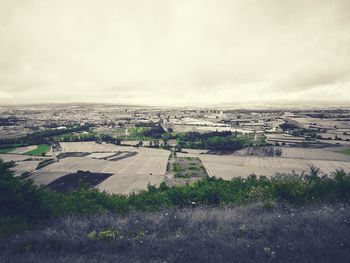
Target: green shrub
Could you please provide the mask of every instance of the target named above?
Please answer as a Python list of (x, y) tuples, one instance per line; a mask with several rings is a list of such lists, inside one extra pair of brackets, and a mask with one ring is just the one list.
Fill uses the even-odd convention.
[[(190, 185), (183, 185), (170, 188), (164, 182), (158, 187), (149, 185), (147, 190), (127, 196), (123, 195), (112, 195), (85, 187), (67, 194), (57, 193), (44, 188), (33, 185), (32, 181), (15, 176), (8, 170), (15, 164), (0, 162), (0, 224), (5, 225), (10, 232), (16, 232), (23, 225), (40, 222), (40, 220), (55, 216), (74, 214), (92, 214), (108, 212), (123, 213), (133, 210), (146, 211), (153, 211), (161, 208), (182, 207), (205, 205), (215, 205), (238, 204), (250, 202), (261, 202), (267, 207), (272, 207), (275, 202), (283, 202), (293, 204), (304, 204), (314, 202), (345, 202), (350, 201), (350, 174), (343, 171), (336, 171), (329, 176), (321, 175), (318, 169), (312, 167), (309, 173), (297, 174), (293, 172), (288, 174), (278, 174), (270, 178), (259, 176), (251, 175), (246, 178), (237, 177), (229, 181), (212, 177), (206, 177), (201, 180)], [(13, 225), (8, 226), (13, 217)]]
[(23, 180), (19, 177), (14, 177), (12, 172), (9, 169), (14, 166), (14, 162), (5, 163), (0, 160), (0, 217), (14, 217), (23, 218), (24, 220), (28, 220), (28, 222), (33, 222), (43, 218), (47, 218), (49, 213), (48, 208), (42, 203), (44, 193), (45, 191), (43, 189), (36, 186), (29, 180)]

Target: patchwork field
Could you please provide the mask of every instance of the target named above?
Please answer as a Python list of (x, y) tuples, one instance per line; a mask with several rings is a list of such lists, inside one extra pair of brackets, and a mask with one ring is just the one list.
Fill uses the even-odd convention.
[(31, 155), (35, 155), (40, 156), (44, 154), (45, 154), (50, 151), (51, 147), (49, 145), (45, 144), (39, 144), (41, 145), (37, 145), (36, 148), (33, 149), (26, 152), (24, 152), (24, 154)]
[(15, 176), (19, 176), (23, 173), (26, 172), (30, 172), (34, 171), (40, 162), (40, 161), (35, 160), (33, 161), (24, 161), (16, 162), (16, 166), (11, 169), (15, 172)]
[(31, 177), (29, 178), (33, 180), (35, 184), (40, 185), (46, 185), (64, 176), (69, 174), (69, 172), (65, 171), (52, 171), (54, 172), (40, 170), (38, 171), (37, 171), (30, 176)]
[(105, 160), (96, 159), (81, 157), (69, 157), (62, 159), (58, 162), (48, 165), (41, 169), (41, 171), (47, 171), (51, 172), (56, 171), (63, 172), (74, 172), (78, 170), (84, 170), (94, 172), (98, 172), (104, 168), (109, 162)]
[(121, 146), (113, 144), (100, 144), (93, 142), (61, 142), (60, 145), (62, 149), (62, 152), (91, 152), (89, 153), (98, 152), (108, 152), (127, 151), (137, 151), (137, 148), (133, 147), (125, 146)]
[(99, 172), (106, 173), (114, 173), (114, 175), (110, 177), (97, 186), (100, 189), (110, 193), (119, 193), (123, 194), (141, 190), (147, 188), (147, 184), (158, 185), (162, 182), (166, 173), (167, 162), (171, 151), (147, 148), (141, 148), (138, 155), (115, 162), (109, 162), (111, 163)]
[[(73, 174), (80, 170), (95, 173), (107, 173), (112, 175), (97, 185), (99, 189), (110, 193), (127, 194), (131, 192), (146, 189), (148, 184), (159, 185), (165, 178), (170, 151), (143, 147), (122, 146), (111, 144), (100, 144), (93, 142), (69, 142), (61, 144), (61, 151), (55, 153), (58, 154), (68, 155), (58, 161), (47, 165), (32, 174), (30, 178), (37, 184), (42, 184), (46, 185), (68, 174)], [(271, 149), (264, 150), (260, 147), (240, 150), (230, 155), (218, 155), (210, 154), (204, 150), (197, 150), (183, 149), (188, 153), (177, 153), (177, 157), (198, 157), (202, 162), (209, 176), (213, 176), (228, 179), (239, 176), (245, 177), (251, 174), (271, 176), (279, 172), (297, 172), (308, 171), (311, 166), (319, 167), (322, 173), (329, 173), (341, 168), (350, 172), (350, 155), (337, 152), (333, 149), (317, 149), (290, 147), (272, 147), (274, 151), (281, 150), (280, 155), (268, 155)], [(41, 160), (47, 159), (47, 157), (31, 156), (20, 154), (0, 154), (0, 158), (6, 161), (14, 160), (18, 164), (14, 169), (17, 176), (26, 171), (34, 171)]]
[(287, 173), (293, 171), (300, 173), (304, 171), (309, 171), (310, 167), (313, 166), (319, 168), (324, 173), (330, 173), (338, 169), (343, 169), (350, 172), (350, 156), (343, 154), (322, 149), (297, 148), (291, 147), (282, 147), (282, 157), (264, 157), (247, 155), (248, 149), (245, 149), (238, 151), (231, 155), (221, 155), (199, 154), (191, 153), (187, 154), (183, 153), (178, 153), (177, 156), (187, 157), (187, 156), (200, 158), (210, 177), (211, 176), (220, 177), (224, 179), (231, 179), (234, 177), (245, 177), (251, 174), (270, 176), (274, 175), (276, 173)]
[(12, 151), (11, 152), (11, 153), (16, 154), (23, 154), (23, 153), (31, 151), (37, 148), (37, 146), (35, 145), (31, 145), (29, 146), (18, 147), (16, 148)]
[(108, 178), (97, 186), (100, 189), (112, 193), (126, 194), (135, 191), (146, 189), (148, 184), (152, 184), (159, 185), (163, 180), (166, 172), (167, 162), (171, 151), (149, 148), (140, 148), (121, 146), (110, 144), (99, 144), (92, 142), (75, 142), (73, 143), (61, 143), (62, 153), (77, 153), (82, 152), (91, 154), (81, 157), (68, 157), (61, 159), (57, 162), (46, 166), (34, 173), (31, 177), (36, 184), (48, 184), (68, 174), (72, 174), (80, 170), (85, 171), (89, 171), (93, 173), (109, 173), (114, 174)]
[(274, 175), (276, 173), (287, 173), (293, 171), (297, 172), (308, 171), (312, 165), (313, 166), (320, 168), (322, 173), (329, 173), (339, 169), (343, 169), (350, 172), (350, 162), (317, 160), (307, 160), (292, 158), (270, 157), (237, 156), (224, 156), (202, 155), (199, 156), (202, 161), (205, 168), (210, 176), (220, 177), (224, 179), (231, 179), (238, 176), (245, 177), (251, 174), (270, 176)]
[(0, 153), (23, 154), (28, 155), (35, 155), (40, 156), (49, 151), (50, 151), (50, 146), (46, 144), (42, 144), (40, 145), (34, 145), (15, 147), (16, 146), (13, 147), (0, 149)]
[(16, 176), (20, 176), (22, 173), (27, 172), (33, 172), (41, 161), (49, 159), (48, 157), (35, 156), (31, 156), (18, 154), (0, 154), (0, 159), (6, 162), (14, 161), (16, 165), (16, 166), (12, 168), (12, 172), (13, 170)]

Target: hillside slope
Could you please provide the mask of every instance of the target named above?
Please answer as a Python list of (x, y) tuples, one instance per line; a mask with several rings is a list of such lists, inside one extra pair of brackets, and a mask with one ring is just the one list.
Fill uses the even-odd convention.
[(125, 215), (105, 214), (90, 216), (71, 216), (48, 222), (45, 226), (25, 232), (9, 239), (0, 241), (0, 262), (217, 262), (348, 262), (350, 255), (350, 204), (324, 205), (317, 205), (296, 208), (280, 205), (269, 208), (265, 208), (258, 204), (253, 205), (221, 208), (202, 207), (182, 209), (173, 209), (150, 213), (134, 212)]

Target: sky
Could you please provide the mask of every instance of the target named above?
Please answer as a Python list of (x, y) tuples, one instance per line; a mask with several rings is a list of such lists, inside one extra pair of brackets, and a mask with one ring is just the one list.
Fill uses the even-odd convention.
[(289, 101), (301, 104), (308, 101), (327, 102), (350, 102), (350, 0), (146, 0), (0, 0), (0, 105), (15, 104), (44, 103), (101, 102), (107, 103), (173, 106), (221, 105), (229, 103), (240, 103), (277, 104)]

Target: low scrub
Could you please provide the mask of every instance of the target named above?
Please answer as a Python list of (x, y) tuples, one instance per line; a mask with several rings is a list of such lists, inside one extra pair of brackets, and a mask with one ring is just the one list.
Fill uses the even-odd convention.
[(287, 262), (330, 262), (349, 262), (350, 254), (350, 228), (349, 224), (350, 208), (348, 204), (317, 205), (305, 206), (275, 205), (268, 209), (258, 204), (241, 206), (185, 208), (181, 209), (175, 208), (152, 212), (133, 212), (123, 215), (107, 213), (85, 216), (69, 216), (50, 220), (39, 227), (5, 240), (0, 241), (0, 262), (126, 262), (175, 262)]
[(14, 163), (0, 163), (0, 219), (13, 217), (34, 224), (50, 217), (75, 214), (94, 214), (104, 212), (124, 213), (130, 211), (153, 211), (166, 208), (180, 208), (202, 206), (213, 206), (262, 202), (266, 207), (270, 207), (277, 203), (281, 203), (301, 205), (315, 203), (348, 202), (350, 198), (350, 174), (343, 171), (337, 171), (329, 175), (321, 175), (318, 169), (312, 168), (309, 173), (298, 174), (294, 173), (286, 174), (278, 174), (272, 178), (260, 177), (253, 175), (246, 178), (235, 178), (230, 181), (207, 177), (192, 184), (170, 187), (163, 183), (158, 187), (149, 186), (148, 190), (126, 196), (120, 195), (112, 195), (85, 187), (75, 191), (64, 194), (51, 191), (47, 188), (34, 186), (31, 181), (16, 177), (8, 170)]

